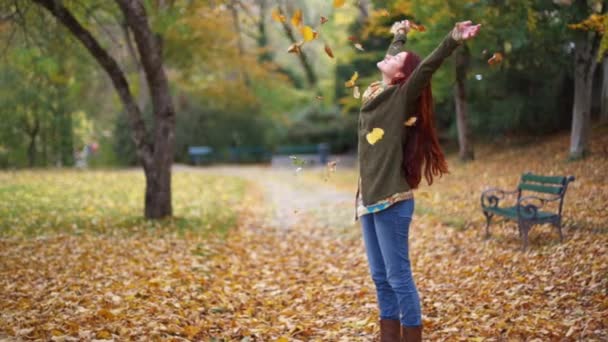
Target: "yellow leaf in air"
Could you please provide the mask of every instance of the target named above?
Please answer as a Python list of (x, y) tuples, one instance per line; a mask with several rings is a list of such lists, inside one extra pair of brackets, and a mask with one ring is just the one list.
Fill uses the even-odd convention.
[(341, 7), (345, 4), (345, 0), (334, 0), (333, 4), (334, 8), (337, 8)]
[(302, 11), (299, 9), (297, 9), (294, 14), (291, 20), (292, 24), (296, 27), (299, 27), (302, 23)]
[(377, 141), (381, 140), (384, 134), (384, 130), (380, 128), (373, 128), (372, 132), (368, 133), (366, 136), (367, 141), (372, 145), (374, 145)]
[(318, 33), (313, 30), (310, 26), (305, 26), (300, 30), (303, 37), (304, 41), (308, 42), (309, 41), (313, 41), (311, 40), (315, 39), (318, 34)]
[(345, 82), (345, 86), (348, 88), (354, 87), (359, 75), (358, 76), (358, 72), (355, 72), (351, 77), (351, 79), (349, 81)]
[(411, 117), (403, 124), (406, 126), (412, 126), (416, 123), (417, 119), (416, 117)]
[(280, 13), (278, 9), (274, 8), (276, 9), (273, 9), (272, 14), (271, 12), (272, 19), (278, 22), (285, 22), (286, 19), (284, 15)]
[(359, 99), (360, 97), (359, 87), (355, 85), (353, 93), (354, 98)]

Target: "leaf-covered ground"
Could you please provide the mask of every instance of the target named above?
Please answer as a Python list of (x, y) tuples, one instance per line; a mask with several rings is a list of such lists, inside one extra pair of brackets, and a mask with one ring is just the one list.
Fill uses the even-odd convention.
[[(113, 171), (95, 173), (43, 172), (1, 174), (0, 203), (3, 224), (0, 251), (0, 336), (7, 339), (76, 340), (111, 339), (119, 340), (284, 341), (372, 341), (378, 333), (377, 305), (358, 224), (353, 221), (355, 171), (339, 169), (330, 175), (306, 169), (300, 173), (262, 168), (212, 168), (199, 173), (186, 168), (174, 173), (176, 220), (154, 228), (141, 222), (132, 226), (120, 217), (137, 216), (141, 211), (141, 176)], [(603, 177), (608, 167), (608, 135), (595, 134), (592, 147), (596, 153), (583, 161), (564, 163), (568, 137), (562, 134), (533, 145), (478, 147), (476, 161), (462, 166), (451, 159), (452, 174), (417, 192), (416, 210), (410, 233), (410, 250), (415, 280), (421, 296), (425, 338), (430, 341), (607, 341), (608, 235), (606, 210), (608, 183)], [(522, 254), (514, 223), (495, 223), (491, 239), (483, 239), (483, 218), (479, 209), (479, 193), (487, 186), (513, 187), (524, 169), (547, 174), (574, 174), (577, 178), (565, 197), (565, 243), (559, 244), (556, 232), (548, 226), (535, 226), (531, 232), (529, 252)], [(215, 234), (214, 226), (234, 226), (227, 235)], [(54, 222), (43, 230), (37, 225)], [(81, 209), (62, 211), (61, 207)]]

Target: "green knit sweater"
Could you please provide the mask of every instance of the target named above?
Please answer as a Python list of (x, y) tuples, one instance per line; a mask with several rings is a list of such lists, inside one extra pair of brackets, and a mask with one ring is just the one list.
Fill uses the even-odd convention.
[[(422, 91), (431, 79), (432, 75), (460, 43), (453, 39), (450, 32), (430, 55), (424, 59), (412, 73), (405, 83), (390, 86), (361, 107), (359, 116), (358, 137), (358, 154), (362, 201), (364, 205), (369, 205), (388, 197), (396, 193), (410, 190), (402, 170), (403, 146), (408, 129), (404, 124), (410, 116), (415, 116), (417, 101)], [(398, 34), (391, 44), (387, 53), (393, 55), (400, 52), (406, 41), (406, 35)], [(384, 132), (383, 137), (372, 145), (368, 141), (365, 136), (376, 128), (381, 128)]]

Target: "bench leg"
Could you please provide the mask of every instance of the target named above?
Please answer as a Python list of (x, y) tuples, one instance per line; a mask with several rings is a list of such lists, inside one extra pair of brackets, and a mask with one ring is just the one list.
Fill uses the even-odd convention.
[(487, 223), (486, 226), (486, 234), (485, 238), (489, 238), (490, 237), (490, 233), (489, 228), (493, 214), (485, 211), (483, 213), (486, 218)]
[(560, 219), (554, 224), (557, 229), (557, 231), (559, 234), (559, 242), (564, 242), (564, 234), (562, 234), (562, 220)]
[(528, 233), (532, 224), (528, 224), (530, 223), (520, 221), (519, 224), (520, 238), (522, 238), (523, 246), (522, 251), (526, 252), (528, 245)]

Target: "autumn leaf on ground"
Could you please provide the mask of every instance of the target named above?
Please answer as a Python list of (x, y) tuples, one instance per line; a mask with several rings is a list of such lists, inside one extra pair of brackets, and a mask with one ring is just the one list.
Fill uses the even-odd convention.
[(293, 26), (298, 27), (302, 24), (302, 13), (301, 9), (297, 9), (294, 13), (294, 14), (291, 20)]
[(488, 64), (491, 65), (495, 65), (501, 63), (503, 59), (503, 57), (502, 53), (498, 52), (495, 52), (492, 57), (488, 60)]
[(353, 75), (351, 77), (349, 81), (345, 82), (345, 87), (349, 88), (354, 87), (356, 82), (358, 78), (359, 77), (358, 72), (355, 71)]
[(359, 87), (357, 86), (355, 86), (353, 90), (353, 94), (354, 98), (359, 99), (360, 97)]
[(287, 51), (289, 53), (294, 53), (299, 54), (301, 51), (301, 47), (304, 42), (302, 41), (300, 42), (298, 42), (291, 45), (290, 46)]
[(345, 3), (345, 0), (334, 0), (333, 4), (334, 8), (338, 8), (342, 7)]
[(320, 16), (320, 21), (321, 25), (325, 24), (329, 19), (323, 16)]
[(412, 126), (416, 123), (417, 119), (416, 117), (411, 117), (403, 124), (406, 126)]
[(325, 48), (324, 48), (326, 53), (330, 58), (334, 58), (333, 52), (329, 46), (330, 45), (325, 44)]
[(365, 51), (361, 44), (360, 43), (356, 43), (354, 44), (355, 48), (356, 48), (361, 51)]
[(366, 134), (366, 139), (370, 145), (374, 145), (377, 141), (381, 140), (384, 134), (384, 130), (380, 128), (373, 128), (372, 132)]
[(305, 42), (311, 41), (315, 39), (318, 35), (319, 34), (315, 31), (309, 26), (304, 26), (300, 30)]
[(286, 21), (286, 17), (282, 14), (281, 14), (279, 10), (275, 8), (272, 12), (271, 15), (272, 19), (278, 22), (284, 22)]

